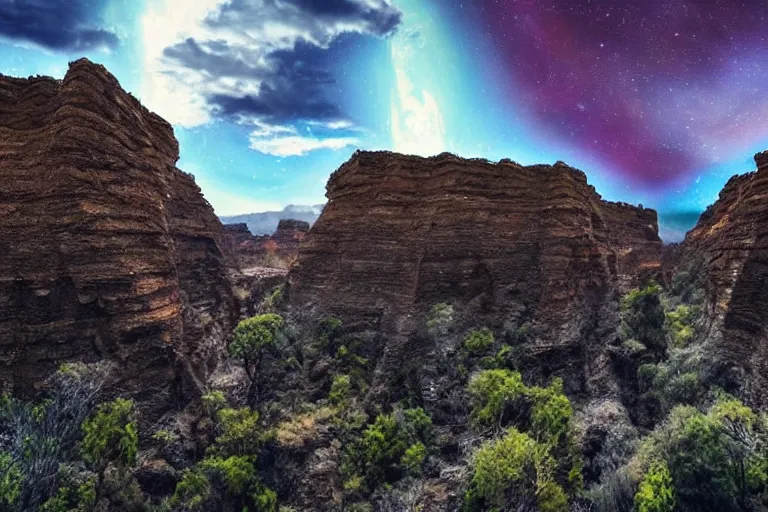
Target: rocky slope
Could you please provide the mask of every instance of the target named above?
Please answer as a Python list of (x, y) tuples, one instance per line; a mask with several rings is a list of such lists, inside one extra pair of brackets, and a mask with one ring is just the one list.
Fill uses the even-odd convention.
[[(529, 335), (525, 352), (531, 376), (545, 378), (552, 374), (563, 375), (570, 394), (595, 397), (616, 393), (607, 346), (615, 342), (620, 294), (637, 281), (659, 272), (661, 244), (654, 211), (624, 204), (605, 202), (587, 182), (585, 174), (562, 163), (524, 167), (507, 159), (496, 164), (477, 159), (468, 161), (446, 153), (429, 159), (382, 152), (359, 152), (331, 176), (327, 188), (328, 204), (303, 243), (298, 262), (289, 275), (290, 302), (295, 310), (311, 316), (335, 315), (356, 325), (357, 330), (379, 333), (386, 342), (376, 341), (383, 355), (376, 373), (387, 376), (420, 355), (428, 356), (446, 348), (418, 342), (429, 310), (437, 303), (448, 302), (456, 308), (459, 328), (491, 327), (497, 334), (523, 328)], [(419, 368), (423, 386), (430, 387), (430, 368)]]
[(708, 346), (708, 354), (713, 363), (712, 372), (719, 383), (729, 389), (741, 387), (744, 395), (752, 404), (764, 408), (768, 405), (768, 398), (764, 392), (768, 383), (768, 316), (768, 213), (765, 202), (768, 195), (768, 151), (755, 155), (758, 171), (731, 178), (719, 195), (719, 199), (703, 213), (695, 228), (688, 233), (682, 245), (682, 255), (677, 272), (703, 289), (704, 301), (700, 329), (701, 336)]
[(16, 79), (0, 75), (0, 249), (4, 257), (0, 270), (0, 379), (4, 387), (33, 387), (62, 361), (107, 358), (117, 363), (121, 388), (161, 406), (182, 393), (194, 392), (223, 351), (223, 342), (238, 314), (227, 273), (232, 260), (225, 254), (222, 227), (192, 177), (174, 167), (180, 153), (170, 125), (129, 96), (106, 69), (83, 59), (72, 63), (63, 81), (46, 78)]

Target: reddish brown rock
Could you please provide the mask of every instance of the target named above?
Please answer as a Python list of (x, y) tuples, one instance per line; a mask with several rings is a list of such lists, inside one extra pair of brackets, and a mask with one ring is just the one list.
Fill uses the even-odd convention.
[(768, 185), (768, 152), (756, 154), (757, 171), (731, 178), (719, 195), (719, 199), (702, 214), (695, 228), (688, 233), (683, 243), (683, 255), (679, 267), (690, 275), (704, 291), (704, 312), (700, 328), (700, 334), (708, 349), (708, 357), (720, 384), (729, 389), (740, 388), (751, 404), (764, 408), (768, 407), (768, 310)]
[(636, 281), (638, 274), (658, 272), (661, 243), (657, 233), (656, 211), (602, 200), (580, 171), (561, 163), (525, 167), (506, 159), (496, 164), (477, 159), (467, 160), (448, 154), (425, 158), (382, 152), (358, 152), (331, 176), (327, 188), (328, 205), (304, 240), (297, 263), (289, 274), (290, 302), (298, 311), (337, 315), (361, 329), (372, 329), (384, 335), (383, 358), (376, 375), (386, 375), (434, 347), (418, 342), (427, 311), (438, 302), (454, 304), (465, 327), (489, 326), (499, 333), (507, 326), (528, 325), (533, 332), (527, 351), (541, 375), (564, 374), (571, 392), (588, 391), (592, 396), (615, 393), (606, 346), (617, 338), (619, 294)]
[(288, 268), (294, 261), (298, 252), (300, 244), (310, 227), (308, 222), (290, 219), (279, 220), (278, 228), (272, 236), (253, 236), (245, 223), (228, 224), (224, 226), (231, 239), (231, 246), (241, 267), (245, 269), (260, 267), (273, 268)]
[(46, 78), (16, 79), (0, 75), (0, 251), (4, 258), (0, 270), (0, 379), (4, 387), (31, 387), (64, 361), (108, 358), (119, 363), (121, 387), (158, 404), (168, 403), (184, 385), (193, 392), (222, 352), (223, 334), (229, 331), (238, 314), (227, 275), (230, 262), (223, 248), (223, 228), (191, 176), (175, 168), (179, 150), (171, 126), (121, 89), (116, 79), (102, 67), (83, 59), (72, 63), (63, 81)]

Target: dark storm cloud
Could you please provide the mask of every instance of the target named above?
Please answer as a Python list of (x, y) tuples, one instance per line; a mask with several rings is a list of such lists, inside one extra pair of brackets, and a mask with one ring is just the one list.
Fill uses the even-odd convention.
[(340, 109), (326, 94), (326, 87), (335, 83), (331, 70), (334, 66), (332, 42), (345, 33), (384, 37), (392, 34), (401, 22), (401, 13), (387, 1), (353, 0), (265, 0), (257, 2), (250, 0), (232, 0), (204, 19), (205, 37), (191, 37), (164, 50), (164, 57), (171, 66), (166, 72), (183, 80), (192, 74), (201, 85), (200, 93), (204, 95), (213, 115), (277, 126), (282, 126), (301, 121), (327, 122), (344, 118)]
[(114, 33), (99, 27), (94, 18), (95, 10), (100, 7), (99, 2), (84, 0), (0, 0), (0, 35), (10, 39), (27, 41), (53, 50), (70, 51), (81, 51), (104, 47), (113, 48), (118, 45), (119, 39)]
[(309, 32), (317, 32), (323, 25), (345, 23), (356, 25), (359, 31), (379, 36), (387, 36), (392, 34), (401, 22), (402, 14), (397, 8), (382, 0), (372, 5), (360, 0), (265, 0), (261, 3), (250, 0), (232, 0), (222, 6), (218, 12), (208, 18), (207, 23), (212, 27), (229, 26), (263, 19), (276, 12), (285, 19), (298, 22)]
[(222, 76), (248, 78), (261, 78), (265, 73), (257, 67), (248, 64), (238, 57), (229, 53), (229, 48), (225, 42), (221, 41), (208, 42), (201, 44), (191, 38), (187, 38), (185, 41), (164, 49), (164, 56), (174, 60), (186, 67), (205, 72), (215, 77)]

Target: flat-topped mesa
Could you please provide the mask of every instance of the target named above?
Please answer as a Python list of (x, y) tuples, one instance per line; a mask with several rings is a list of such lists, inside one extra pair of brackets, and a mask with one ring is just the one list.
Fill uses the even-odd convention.
[(328, 205), (302, 243), (297, 263), (289, 275), (290, 302), (296, 309), (336, 315), (386, 335), (385, 364), (397, 365), (416, 352), (432, 348), (413, 342), (423, 330), (427, 312), (437, 303), (450, 302), (461, 315), (462, 328), (489, 326), (499, 333), (507, 326), (529, 326), (533, 337), (529, 352), (542, 372), (564, 374), (572, 390), (612, 389), (607, 351), (618, 326), (618, 298), (624, 287), (634, 282), (636, 272), (658, 268), (661, 243), (657, 233), (657, 217), (653, 210), (604, 201), (587, 182), (585, 174), (562, 163), (524, 167), (507, 159), (496, 164), (480, 159), (466, 160), (450, 154), (426, 158), (383, 152), (358, 152), (332, 175), (327, 186)]
[(768, 407), (768, 339), (768, 241), (768, 152), (755, 154), (758, 171), (732, 177), (719, 194), (719, 199), (702, 214), (696, 226), (687, 235), (682, 245), (682, 260), (678, 267), (705, 292), (701, 333), (703, 340), (708, 343), (708, 357), (721, 386), (731, 389), (740, 388), (750, 403), (763, 409)]
[(215, 362), (224, 341), (218, 333), (228, 331), (237, 313), (227, 275), (229, 261), (221, 249), (222, 227), (191, 176), (175, 168), (179, 149), (171, 125), (139, 104), (104, 67), (82, 59), (72, 63), (63, 81), (46, 78), (17, 79), (0, 76), (0, 247), (4, 259), (0, 269), (0, 380), (5, 387), (29, 388), (47, 376), (61, 361), (109, 359), (118, 363), (123, 388), (157, 404), (168, 403), (181, 384), (193, 391)]

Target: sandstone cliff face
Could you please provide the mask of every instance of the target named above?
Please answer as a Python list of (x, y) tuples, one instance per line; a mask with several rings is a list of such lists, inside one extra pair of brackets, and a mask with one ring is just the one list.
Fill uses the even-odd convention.
[(227, 274), (229, 261), (222, 249), (222, 227), (191, 176), (177, 169), (178, 147), (171, 126), (121, 89), (116, 79), (102, 67), (83, 59), (73, 63), (62, 82), (48, 78), (15, 79), (0, 75), (0, 250), (4, 256), (0, 271), (0, 379), (4, 387), (29, 386), (43, 378), (62, 361), (108, 358), (118, 363), (122, 387), (141, 397), (150, 397), (158, 403), (177, 395), (179, 385), (192, 389), (214, 363), (237, 312)]
[(298, 259), (289, 276), (290, 301), (296, 311), (312, 311), (315, 317), (330, 313), (384, 335), (379, 374), (384, 375), (435, 348), (418, 342), (427, 311), (437, 302), (453, 303), (465, 328), (488, 326), (499, 334), (507, 326), (527, 326), (532, 332), (526, 351), (539, 376), (564, 375), (570, 392), (596, 396), (616, 393), (606, 348), (617, 336), (619, 294), (641, 273), (658, 271), (661, 245), (655, 211), (603, 201), (581, 172), (562, 163), (524, 167), (508, 160), (495, 164), (482, 160), (466, 160), (446, 153), (429, 159), (382, 152), (358, 152), (331, 177), (327, 189), (328, 205), (304, 240)]
[(765, 202), (768, 195), (768, 151), (755, 156), (758, 171), (731, 178), (719, 195), (719, 199), (702, 214), (695, 228), (688, 233), (682, 245), (682, 260), (678, 268), (697, 278), (697, 284), (703, 288), (705, 297), (700, 329), (703, 340), (708, 344), (708, 355), (712, 360), (714, 374), (726, 388), (742, 387), (743, 394), (754, 405), (764, 408), (768, 406), (768, 397), (765, 392), (768, 382), (768, 225), (768, 209)]

